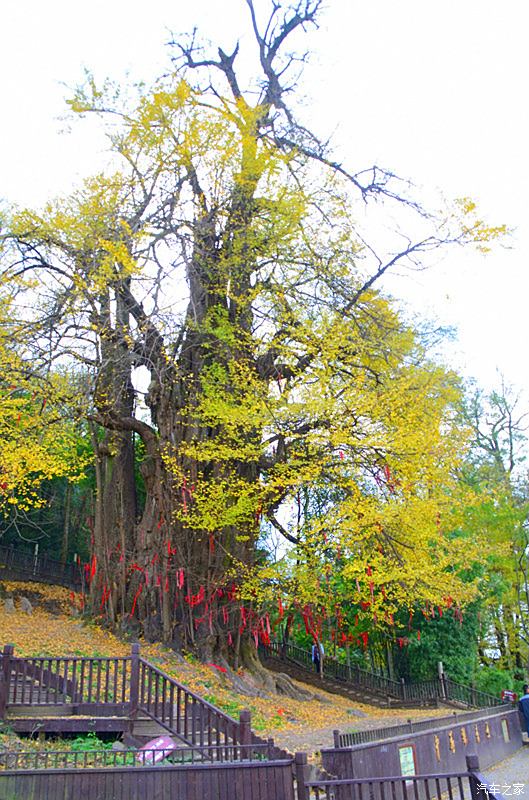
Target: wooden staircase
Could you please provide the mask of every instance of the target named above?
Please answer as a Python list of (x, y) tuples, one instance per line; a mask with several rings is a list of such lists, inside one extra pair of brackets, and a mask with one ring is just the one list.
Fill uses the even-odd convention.
[(447, 706), (463, 709), (493, 707), (501, 704), (501, 700), (492, 695), (453, 681), (445, 675), (435, 679), (412, 683), (394, 680), (353, 665), (349, 666), (331, 657), (325, 657), (324, 664), (323, 677), (315, 673), (309, 652), (290, 643), (283, 644), (272, 640), (269, 644), (260, 648), (261, 658), (268, 668), (285, 673), (298, 680), (357, 701), (380, 707), (391, 707), (402, 708)]
[(0, 720), (19, 733), (29, 734), (97, 732), (127, 734), (141, 740), (148, 740), (160, 735), (168, 735), (187, 746), (196, 746), (250, 743), (251, 731), (248, 712), (242, 712), (239, 720), (233, 719), (140, 657), (139, 645), (133, 645), (131, 656), (115, 658), (50, 657), (20, 658), (15, 656), (13, 647), (8, 644), (0, 655)]
[[(326, 676), (322, 678), (315, 672), (293, 661), (272, 656), (265, 653), (261, 655), (261, 659), (266, 667), (271, 670), (285, 673), (294, 679), (312, 686), (318, 689), (342, 696), (357, 702), (381, 708), (404, 707), (400, 699), (385, 694), (367, 687), (361, 687)], [(410, 703), (409, 707), (416, 704)]]
[(134, 644), (130, 656), (115, 658), (53, 657), (20, 658), (15, 656), (13, 645), (6, 645), (0, 655), (0, 721), (18, 733), (33, 735), (86, 733), (90, 732), (120, 735), (126, 743), (138, 746), (161, 736), (168, 736), (180, 747), (184, 746), (204, 754), (212, 749), (224, 753), (242, 749), (248, 754), (254, 747), (261, 752), (265, 748), (269, 758), (283, 759), (291, 756), (269, 740), (264, 740), (252, 732), (250, 711), (242, 709), (238, 721), (206, 701), (141, 657), (139, 645)]

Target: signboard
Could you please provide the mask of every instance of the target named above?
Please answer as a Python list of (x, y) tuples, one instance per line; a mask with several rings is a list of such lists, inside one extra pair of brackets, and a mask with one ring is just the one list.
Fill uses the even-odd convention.
[(506, 719), (502, 719), (501, 724), (504, 741), (507, 743), (510, 741), (510, 737), (509, 732), (508, 723)]
[(399, 746), (399, 759), (401, 771), (401, 775), (405, 777), (408, 776), (416, 776), (415, 750), (414, 745)]
[(136, 755), (137, 762), (143, 765), (151, 765), (161, 761), (167, 757), (172, 751), (178, 748), (172, 738), (168, 736), (160, 736), (150, 741), (139, 749)]

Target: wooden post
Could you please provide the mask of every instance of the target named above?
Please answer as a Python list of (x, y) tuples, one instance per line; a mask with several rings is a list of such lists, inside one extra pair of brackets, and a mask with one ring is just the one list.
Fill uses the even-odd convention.
[(131, 723), (130, 728), (132, 733), (133, 723), (137, 715), (139, 704), (139, 686), (140, 664), (140, 647), (139, 643), (133, 643), (131, 650), (131, 662), (130, 685), (129, 716)]
[(467, 771), (472, 772), (480, 772), (479, 757), (475, 754), (467, 754), (466, 757), (466, 763)]
[(267, 741), (267, 757), (268, 761), (270, 761), (274, 760), (274, 752), (275, 746), (274, 739), (272, 738), (268, 738)]
[(483, 785), (484, 780), (479, 773), (479, 760), (477, 754), (468, 754), (466, 757), (466, 764), (467, 770), (470, 774), (469, 780), (472, 800), (480, 800), (481, 796), (480, 785)]
[(8, 704), (11, 673), (11, 661), (14, 651), (14, 645), (9, 644), (4, 646), (2, 654), (2, 658), (0, 674), (0, 720), (5, 719), (6, 708)]
[(336, 748), (340, 748), (340, 732), (338, 729), (334, 729), (333, 732), (334, 747)]
[(295, 752), (294, 764), (296, 781), (297, 795), (297, 800), (309, 800), (309, 792), (305, 785), (307, 777), (307, 754), (304, 752)]
[(247, 709), (242, 709), (239, 714), (239, 744), (249, 746), (252, 742), (251, 719), (251, 712)]

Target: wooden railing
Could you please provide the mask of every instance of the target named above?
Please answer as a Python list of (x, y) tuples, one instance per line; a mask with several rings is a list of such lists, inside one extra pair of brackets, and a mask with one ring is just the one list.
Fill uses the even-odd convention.
[(52, 657), (20, 658), (12, 656), (10, 660), (10, 676), (6, 701), (8, 705), (17, 706), (50, 705), (62, 705), (66, 704), (95, 706), (117, 704), (128, 705), (129, 698), (131, 657), (110, 658), (100, 657), (95, 658), (69, 657), (56, 658)]
[(500, 699), (488, 693), (481, 691), (469, 686), (460, 684), (446, 677), (444, 680), (447, 695), (450, 700), (457, 701), (467, 705), (481, 708), (482, 707), (497, 705), (499, 706), (504, 705)]
[[(401, 698), (401, 684), (382, 675), (365, 670), (356, 666), (344, 664), (330, 657), (324, 656), (324, 677), (331, 678), (345, 683), (349, 682), (356, 686), (397, 698)], [(283, 660), (289, 660), (306, 669), (313, 671), (314, 667), (310, 652), (290, 643), (283, 644), (273, 641), (263, 649), (268, 653)]]
[(219, 763), (245, 761), (271, 761), (273, 754), (269, 743), (260, 745), (230, 745), (172, 748), (148, 748), (119, 750), (99, 749), (82, 751), (56, 750), (4, 751), (0, 752), (0, 768), (10, 769), (19, 771), (26, 770), (114, 768), (125, 767), (142, 767), (166, 761), (172, 764), (186, 764)]
[(95, 767), (89, 770), (72, 768), (56, 769), (0, 769), (0, 797), (12, 800), (27, 798), (34, 800), (63, 800), (67, 798), (127, 800), (134, 798), (182, 798), (192, 800), (295, 800), (295, 789), (292, 774), (293, 759), (281, 760), (256, 760), (222, 761), (207, 763), (183, 763), (146, 765), (139, 768), (130, 765), (120, 766)]
[(15, 656), (13, 646), (7, 644), (0, 655), (0, 719), (4, 718), (7, 707), (62, 705), (72, 706), (74, 713), (106, 716), (110, 713), (129, 717), (132, 723), (139, 713), (145, 714), (187, 745), (200, 747), (245, 745), (267, 746), (267, 742), (252, 734), (250, 714), (247, 710), (241, 710), (238, 721), (212, 705), (140, 656), (140, 646), (134, 643), (130, 656), (109, 658), (105, 657), (44, 657), (20, 658)]
[(477, 756), (470, 754), (466, 756), (467, 771), (418, 775), (359, 778), (307, 780), (307, 757), (305, 753), (296, 753), (295, 766), (298, 800), (409, 800), (413, 798), (417, 800), (442, 800), (446, 797), (450, 800), (504, 800), (496, 785), (490, 783), (479, 771), (479, 762)]
[(82, 588), (82, 575), (80, 567), (76, 564), (63, 562), (50, 558), (46, 553), (38, 554), (31, 553), (12, 546), (6, 546), (0, 545), (0, 576), (14, 579), (35, 581), (63, 585), (76, 589)]
[(169, 732), (177, 736), (190, 745), (203, 746), (238, 744), (250, 745), (251, 730), (248, 717), (242, 711), (239, 721), (226, 714), (200, 697), (148, 662), (140, 658), (137, 704), (137, 708), (153, 718)]
[(443, 800), (503, 800), (496, 787), (480, 774), (476, 756), (467, 756), (467, 771), (420, 775), (359, 778), (311, 778), (306, 753), (296, 753), (295, 758), (271, 760), (269, 752), (237, 746), (233, 748), (201, 748), (197, 750), (93, 751), (76, 753), (62, 751), (0, 752), (0, 794), (4, 797), (31, 797), (35, 800), (58, 800), (68, 796), (94, 800), (101, 797), (111, 797), (115, 800), (149, 796), (185, 797), (189, 800), (217, 800), (221, 797), (249, 800), (379, 800)]
[[(345, 664), (329, 656), (324, 657), (323, 679), (328, 678), (374, 693), (380, 696), (396, 699), (405, 702), (429, 703), (437, 701), (458, 702), (468, 706), (483, 707), (501, 706), (503, 702), (495, 696), (455, 682), (445, 676), (432, 680), (413, 683), (393, 680), (382, 675), (354, 666)], [(274, 640), (262, 648), (266, 654), (285, 661), (291, 661), (302, 668), (313, 671), (311, 652), (290, 643), (283, 644)]]
[(470, 798), (489, 800), (500, 796), (479, 792), (479, 785), (470, 773), (450, 774), (439, 773), (425, 776), (391, 776), (383, 778), (332, 780), (313, 782), (305, 785), (305, 800), (388, 800), (409, 800), (409, 798), (426, 798), (438, 800), (445, 798), (452, 800), (470, 800)]

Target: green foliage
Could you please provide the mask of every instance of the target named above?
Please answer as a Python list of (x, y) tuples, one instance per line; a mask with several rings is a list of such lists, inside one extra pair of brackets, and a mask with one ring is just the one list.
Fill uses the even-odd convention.
[(475, 674), (475, 685), (477, 689), (493, 695), (499, 698), (503, 690), (515, 691), (519, 696), (523, 694), (522, 689), (522, 682), (516, 680), (512, 673), (506, 670), (499, 669), (494, 667), (489, 667), (481, 666)]
[(86, 752), (94, 750), (112, 750), (112, 742), (108, 741), (104, 741), (99, 738), (95, 732), (90, 732), (85, 734), (77, 736), (71, 741), (70, 748), (72, 751), (79, 752)]
[[(394, 657), (397, 675), (411, 681), (419, 681), (433, 679), (438, 673), (438, 662), (442, 662), (446, 673), (451, 679), (468, 685), (472, 683), (477, 666), (477, 637), (478, 624), (476, 603), (465, 608), (462, 623), (455, 618), (451, 611), (445, 610), (441, 619), (436, 611), (436, 618), (425, 618), (419, 610), (414, 616), (411, 630), (407, 632), (409, 642), (402, 649), (396, 648)], [(416, 635), (420, 630), (420, 641)]]

